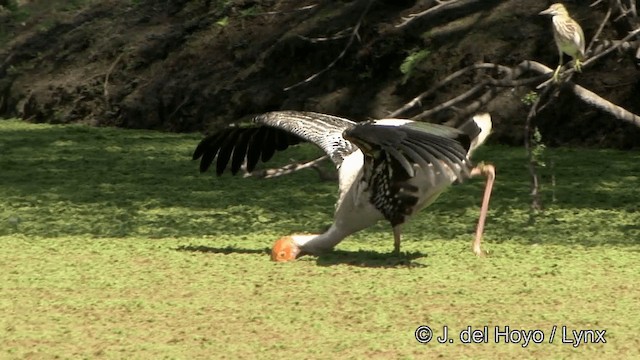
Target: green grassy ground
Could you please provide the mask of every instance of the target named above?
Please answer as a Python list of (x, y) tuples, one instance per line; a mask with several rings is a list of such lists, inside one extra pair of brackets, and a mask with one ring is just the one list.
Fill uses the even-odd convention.
[[(528, 179), (521, 149), (486, 147), (475, 159), (494, 162), (499, 170), (484, 245), (492, 255), (475, 259), (470, 249), (483, 183), (475, 180), (451, 189), (406, 226), (402, 259), (391, 258), (392, 236), (386, 223), (347, 239), (334, 254), (283, 264), (270, 263), (266, 250), (279, 235), (321, 229), (331, 221), (336, 185), (320, 182), (312, 171), (266, 180), (199, 175), (189, 155), (201, 136), (70, 126), (35, 125), (0, 120), (0, 358), (169, 358), (173, 359), (214, 358), (487, 358), (632, 358), (640, 356), (639, 328), (640, 274), (639, 152), (548, 149), (548, 163), (553, 158), (556, 174), (555, 203), (547, 172), (544, 180), (547, 209), (532, 225), (528, 220)], [(494, 327), (544, 331), (543, 344), (495, 344)], [(562, 345), (561, 327), (606, 330), (606, 344)], [(413, 333), (419, 325), (430, 325), (439, 336), (446, 324), (454, 344), (418, 344)], [(489, 326), (488, 344), (462, 344), (457, 335), (468, 327)], [(296, 156), (311, 157), (312, 148), (300, 152), (290, 151), (279, 158), (280, 163)], [(559, 326), (554, 342), (548, 343), (553, 325)]]

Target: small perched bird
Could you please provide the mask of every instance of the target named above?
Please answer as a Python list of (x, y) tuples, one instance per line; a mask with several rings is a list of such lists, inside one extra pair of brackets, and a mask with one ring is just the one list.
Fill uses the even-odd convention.
[(554, 37), (559, 53), (559, 64), (553, 75), (553, 79), (557, 82), (559, 73), (563, 63), (563, 53), (565, 53), (573, 58), (575, 62), (574, 67), (576, 71), (581, 72), (581, 63), (585, 56), (585, 39), (583, 31), (579, 24), (575, 20), (571, 18), (567, 10), (563, 4), (559, 3), (555, 3), (545, 10), (539, 13), (539, 15), (548, 15), (552, 16), (553, 31)]
[(476, 255), (483, 255), (480, 245), (495, 173), (494, 167), (488, 163), (473, 167), (469, 159), (472, 152), (484, 142), (491, 131), (492, 125), (490, 114), (478, 114), (457, 128), (402, 119), (385, 119), (357, 123), (339, 117), (311, 112), (279, 111), (256, 116), (251, 127), (230, 127), (203, 139), (194, 151), (193, 160), (200, 159), (200, 171), (205, 173), (217, 157), (216, 174), (221, 175), (231, 160), (231, 171), (234, 176), (245, 162), (247, 171), (252, 171), (259, 160), (268, 161), (275, 152), (304, 141), (312, 142), (325, 151), (339, 171), (339, 195), (334, 216), (334, 222), (324, 234), (284, 236), (275, 242), (271, 255), (273, 261), (291, 261), (305, 254), (316, 254), (333, 248), (346, 237), (385, 219), (391, 223), (394, 236), (394, 251), (399, 254), (400, 248), (401, 225), (421, 209), (429, 205), (452, 183), (477, 175), (488, 177), (472, 249)]

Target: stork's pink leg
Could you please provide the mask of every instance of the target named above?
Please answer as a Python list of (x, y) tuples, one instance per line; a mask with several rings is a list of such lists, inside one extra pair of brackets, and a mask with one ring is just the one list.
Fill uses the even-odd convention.
[(482, 237), (491, 194), (495, 178), (495, 169), (494, 165), (481, 163), (470, 171), (470, 175), (473, 176), (483, 175), (487, 178), (480, 214), (476, 230), (476, 234), (472, 246), (473, 252), (478, 256), (482, 256), (485, 254), (481, 248), (481, 241)]

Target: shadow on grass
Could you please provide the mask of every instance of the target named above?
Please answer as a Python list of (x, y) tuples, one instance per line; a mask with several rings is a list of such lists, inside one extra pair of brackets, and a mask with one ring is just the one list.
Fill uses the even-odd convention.
[(259, 249), (252, 249), (240, 248), (232, 246), (220, 247), (215, 247), (196, 245), (186, 245), (182, 246), (175, 248), (176, 251), (189, 252), (208, 253), (229, 255), (227, 254), (264, 254), (269, 255), (271, 251), (269, 248)]
[[(369, 251), (365, 250), (353, 251), (336, 250), (315, 256), (317, 265), (324, 266), (346, 265), (371, 268), (426, 267), (427, 265), (415, 262), (414, 260), (427, 257), (427, 255), (419, 251), (413, 252), (403, 252), (398, 255), (389, 253), (382, 253), (375, 251)], [(187, 245), (174, 248), (176, 251), (221, 254), (225, 255), (232, 254), (259, 254), (270, 255), (271, 248), (257, 249), (240, 248), (235, 246), (217, 247), (194, 245)], [(303, 258), (308, 258), (313, 256), (304, 255)]]
[[(303, 222), (309, 225), (329, 223), (335, 194), (324, 189), (333, 189), (336, 184), (320, 183), (312, 171), (301, 175), (306, 181), (300, 181), (301, 177), (285, 177), (272, 181), (226, 176), (217, 178), (210, 173), (199, 175), (197, 162), (191, 160), (191, 154), (201, 137), (197, 135), (181, 135), (156, 132), (97, 128), (82, 126), (54, 126), (25, 124), (15, 121), (1, 121), (0, 126), (0, 164), (2, 178), (0, 192), (0, 235), (18, 233), (48, 237), (71, 235), (88, 235), (98, 237), (146, 236), (153, 237), (182, 237), (224, 234), (241, 235), (247, 233), (248, 228), (277, 229), (285, 225), (281, 219), (291, 219), (292, 204), (300, 204), (307, 209), (309, 218)], [(322, 222), (313, 220), (318, 213), (327, 213)], [(308, 150), (298, 156), (310, 156)], [(280, 163), (290, 161), (281, 157)]]
[[(248, 235), (257, 236), (310, 231), (331, 222), (337, 190), (334, 183), (321, 182), (312, 170), (270, 180), (198, 174), (198, 163), (190, 160), (191, 153), (201, 137), (156, 132), (69, 126), (32, 125), (16, 121), (0, 121), (0, 235), (22, 234), (31, 236), (58, 237), (62, 236), (176, 238), (221, 235), (233, 237)], [(640, 235), (638, 214), (640, 154), (633, 152), (573, 149), (549, 149), (546, 153), (554, 159), (555, 187), (550, 186), (550, 170), (542, 169), (544, 203), (552, 208), (533, 225), (528, 223), (529, 185), (524, 153), (520, 148), (486, 147), (476, 154), (475, 159), (493, 162), (499, 171), (486, 230), (488, 241), (540, 242), (572, 246), (602, 244), (636, 245)], [(450, 239), (472, 235), (484, 182), (478, 179), (452, 188), (430, 207), (411, 220), (406, 230), (409, 238)], [(373, 251), (361, 253), (337, 251), (318, 258), (319, 265), (358, 263), (374, 266), (386, 266), (390, 255)], [(276, 166), (292, 161), (313, 158), (318, 149), (307, 146), (281, 154), (267, 165)], [(388, 227), (383, 231), (372, 231), (372, 237), (388, 236)], [(558, 199), (554, 204), (550, 202), (551, 193)], [(219, 248), (235, 252), (235, 248)]]
[(402, 268), (425, 267), (429, 266), (424, 264), (415, 262), (415, 260), (427, 257), (426, 254), (418, 251), (412, 252), (403, 252), (397, 255), (396, 254), (365, 250), (353, 251), (336, 250), (331, 252), (317, 256), (316, 263), (321, 266), (347, 265), (359, 267), (376, 268)]

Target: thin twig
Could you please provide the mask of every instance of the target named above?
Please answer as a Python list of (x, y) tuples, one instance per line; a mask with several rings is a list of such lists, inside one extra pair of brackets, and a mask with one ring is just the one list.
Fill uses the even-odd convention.
[(111, 107), (110, 106), (109, 93), (108, 88), (110, 76), (114, 69), (120, 61), (124, 54), (125, 53), (120, 53), (111, 65), (106, 73), (103, 88), (103, 92), (105, 100), (106, 108), (108, 111)]
[(612, 11), (611, 5), (607, 11), (598, 29), (592, 38), (585, 52), (585, 54), (589, 54), (589, 53), (593, 46), (598, 40), (599, 37), (603, 30), (611, 15)]
[(300, 35), (298, 35), (298, 38), (307, 41), (311, 43), (318, 43), (322, 42), (333, 41), (345, 38), (349, 36), (349, 31), (353, 31), (353, 27), (349, 27), (347, 28), (342, 30), (331, 36), (322, 37), (318, 37), (312, 38)]
[(293, 13), (300, 12), (312, 9), (318, 6), (318, 4), (313, 4), (309, 5), (294, 9), (287, 11), (275, 11), (261, 12), (252, 14), (250, 13), (244, 15), (246, 16), (257, 16), (276, 15), (289, 14)]
[[(248, 177), (269, 178), (277, 177), (285, 175), (301, 170), (308, 168), (317, 168), (318, 164), (327, 159), (328, 159), (328, 155), (324, 155), (314, 160), (307, 162), (301, 163), (303, 162), (289, 164), (279, 168), (266, 169), (262, 170), (255, 170), (250, 173), (245, 173), (244, 178)], [(322, 173), (321, 176), (322, 179)]]
[(486, 82), (484, 82), (475, 86), (463, 93), (453, 98), (430, 109), (424, 111), (414, 117), (416, 119), (424, 119), (430, 116), (447, 108), (449, 108), (473, 96), (473, 95), (486, 87)]
[(552, 88), (553, 87), (545, 87), (532, 105), (525, 121), (524, 132), (524, 144), (528, 159), (528, 169), (530, 174), (531, 188), (531, 205), (530, 222), (534, 221), (535, 212), (542, 210), (543, 208), (542, 200), (540, 194), (540, 181), (537, 169), (537, 162), (534, 156), (531, 144), (531, 140), (533, 136), (533, 119), (537, 116), (539, 105), (543, 99)]
[(442, 87), (448, 84), (454, 80), (472, 70), (485, 69), (496, 69), (502, 72), (512, 70), (505, 66), (489, 63), (479, 63), (468, 66), (453, 73), (438, 82), (426, 91), (422, 93), (400, 108), (392, 112), (389, 117), (393, 118), (405, 113), (415, 107), (420, 105), (423, 100), (433, 94)]
[[(507, 76), (502, 79), (496, 79), (490, 78), (473, 87), (465, 92), (433, 108), (424, 111), (413, 118), (416, 119), (424, 119), (438, 112), (454, 106), (471, 98), (481, 90), (489, 86), (498, 87), (513, 87), (537, 82), (545, 78), (550, 78), (553, 70), (542, 64), (534, 61), (525, 60), (512, 69), (502, 65), (486, 63), (476, 64), (462, 69), (448, 76), (400, 108), (390, 114), (389, 117), (395, 117), (419, 105), (423, 99), (435, 93), (438, 89), (471, 70), (478, 69), (498, 69)], [(640, 126), (640, 117), (612, 103), (581, 87), (576, 85), (576, 95), (584, 101), (603, 110), (624, 121), (630, 122)], [(479, 106), (487, 103), (496, 93), (494, 89), (490, 89), (482, 94), (478, 100), (468, 105), (464, 113), (477, 110)], [(591, 64), (621, 45), (618, 43), (586, 61), (585, 65)], [(540, 76), (516, 80), (522, 74), (528, 71), (539, 72)], [(636, 30), (624, 38), (623, 42), (636, 34)], [(537, 105), (538, 112), (549, 104)], [(565, 73), (574, 73), (572, 68)]]
[(640, 40), (627, 41), (613, 40), (601, 40), (596, 48), (595, 52), (599, 53), (602, 48), (607, 48), (611, 46), (617, 45), (619, 49), (627, 51), (631, 49), (634, 50), (640, 48)]
[(175, 114), (185, 105), (191, 100), (191, 94), (188, 94), (183, 100), (169, 115), (167, 118), (170, 119), (172, 119)]
[[(389, 117), (396, 117), (405, 113), (415, 107), (420, 106), (422, 101), (433, 94), (442, 87), (450, 83), (461, 76), (473, 70), (488, 69), (494, 69), (505, 76), (500, 79), (496, 79), (489, 77), (479, 84), (460, 95), (432, 109), (427, 110), (413, 117), (415, 119), (424, 119), (433, 114), (454, 106), (461, 102), (470, 98), (481, 89), (489, 86), (496, 87), (515, 87), (538, 83), (549, 76), (544, 74), (529, 78), (521, 79), (515, 79), (523, 74), (527, 70), (526, 66), (519, 66), (512, 68), (502, 65), (491, 63), (478, 63), (466, 67), (451, 74), (442, 80), (438, 82), (426, 91), (422, 93), (400, 108), (392, 112)], [(463, 116), (472, 113), (491, 100), (498, 92), (493, 88), (491, 88), (460, 112)]]
[(326, 72), (332, 68), (344, 57), (346, 53), (353, 43), (356, 38), (358, 38), (358, 32), (365, 16), (368, 12), (374, 0), (369, 0), (366, 6), (352, 32), (347, 43), (339, 55), (328, 65), (323, 69), (316, 73), (310, 76), (304, 80), (283, 89), (286, 91), (288, 91), (299, 86), (307, 83), (315, 79)]
[[(640, 33), (640, 27), (630, 32), (627, 36), (626, 36), (618, 42), (614, 43), (612, 46), (592, 57), (588, 59), (583, 63), (583, 67), (588, 66), (605, 56), (621, 47), (623, 43), (627, 42), (638, 34)], [(575, 71), (571, 69), (567, 71)]]
[[(495, 88), (504, 87), (516, 87), (540, 82), (543, 79), (547, 78), (547, 75), (543, 74), (538, 76), (517, 80), (508, 78), (506, 79), (496, 79), (490, 78), (485, 80), (463, 93), (433, 108), (424, 111), (413, 118), (416, 119), (425, 119), (434, 114), (456, 105), (470, 98), (479, 91), (488, 87), (490, 88), (473, 103), (467, 106), (463, 113), (468, 114), (475, 111), (495, 97), (498, 92)], [(510, 74), (511, 76), (516, 74)]]
[(399, 28), (405, 27), (416, 19), (430, 15), (434, 16), (438, 14), (447, 10), (463, 7), (473, 3), (479, 2), (481, 0), (450, 0), (446, 1), (438, 1), (438, 5), (436, 5), (426, 10), (419, 13), (411, 14), (403, 18), (401, 23), (398, 24), (394, 27)]

